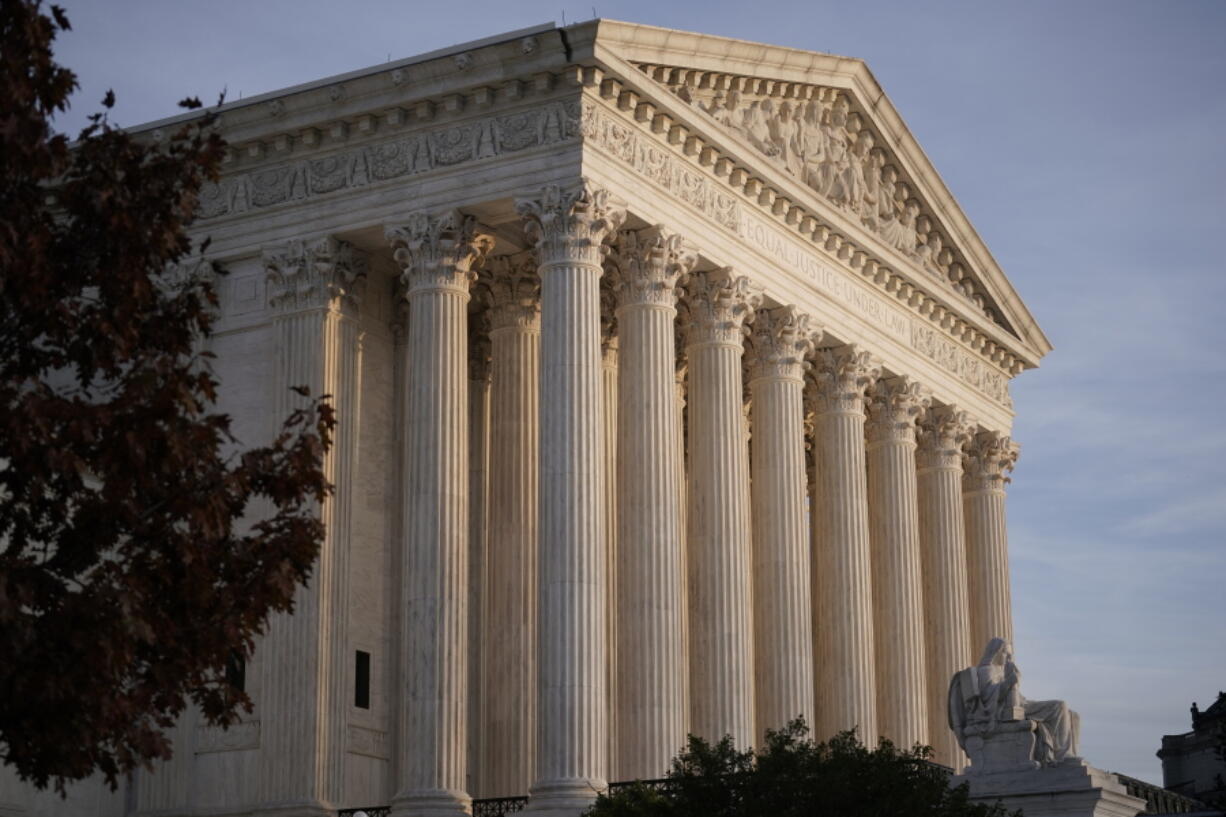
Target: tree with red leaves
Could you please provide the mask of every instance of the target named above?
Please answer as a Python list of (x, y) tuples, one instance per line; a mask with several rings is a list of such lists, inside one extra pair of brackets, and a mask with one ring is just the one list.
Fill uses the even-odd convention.
[(212, 724), (232, 724), (251, 702), (226, 676), (227, 661), (249, 652), (272, 611), (289, 611), (296, 588), (308, 579), (324, 534), (317, 509), (331, 489), (321, 468), (335, 419), (322, 398), (288, 417), (275, 441), (243, 451), (230, 434), (228, 417), (215, 409), (217, 382), (201, 349), (215, 318), (214, 271), (187, 236), (202, 184), (217, 180), (225, 145), (204, 112), (158, 144), (134, 137), (95, 115), (73, 144), (51, 126), (77, 84), (74, 73), (56, 64), (50, 47), (57, 32), (70, 27), (61, 9), (33, 0), (0, 0), (0, 759), (40, 789), (101, 773), (113, 787), (121, 775), (171, 754), (166, 731), (190, 704)]

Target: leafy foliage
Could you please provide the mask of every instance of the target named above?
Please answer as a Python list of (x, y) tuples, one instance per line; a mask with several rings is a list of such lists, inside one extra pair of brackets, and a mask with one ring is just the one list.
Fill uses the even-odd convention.
[(737, 750), (727, 736), (714, 745), (691, 735), (688, 746), (674, 761), (665, 785), (656, 789), (640, 783), (609, 796), (602, 795), (587, 813), (591, 817), (803, 817), (828, 814), (843, 817), (891, 817), (902, 814), (935, 817), (1004, 817), (1004, 808), (970, 802), (965, 785), (950, 789), (948, 771), (929, 762), (927, 746), (901, 752), (884, 738), (876, 749), (866, 748), (852, 732), (842, 732), (826, 742), (813, 742), (803, 719), (797, 719), (780, 731), (768, 731), (764, 747), (756, 752)]
[(57, 6), (44, 15), (40, 0), (0, 0), (0, 672), (0, 758), (41, 788), (101, 772), (114, 787), (118, 775), (171, 753), (165, 731), (190, 701), (214, 724), (231, 724), (251, 702), (225, 680), (224, 667), (234, 651), (248, 655), (270, 612), (290, 610), (296, 586), (307, 581), (323, 535), (317, 507), (331, 489), (321, 468), (334, 422), (330, 406), (318, 399), (290, 416), (273, 443), (244, 450), (231, 435), (229, 417), (214, 410), (218, 386), (202, 348), (214, 322), (217, 303), (211, 266), (190, 257), (189, 226), (202, 184), (217, 179), (224, 148), (210, 115), (200, 114), (156, 145), (112, 127), (104, 115), (95, 115), (73, 145), (50, 127), (53, 115), (66, 109), (77, 78), (53, 60), (52, 40), (70, 24)]

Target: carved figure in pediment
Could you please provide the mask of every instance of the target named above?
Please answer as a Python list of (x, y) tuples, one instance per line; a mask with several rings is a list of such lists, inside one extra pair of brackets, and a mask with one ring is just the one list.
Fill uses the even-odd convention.
[(881, 229), (882, 220), (881, 203), (884, 190), (883, 180), (885, 163), (885, 155), (881, 149), (874, 147), (871, 151), (865, 171), (865, 193), (863, 199), (863, 205), (860, 212), (862, 222), (870, 229), (876, 232)]
[(874, 146), (874, 141), (871, 131), (861, 129), (850, 149), (843, 175), (844, 187), (848, 194), (844, 203), (847, 208), (857, 213), (865, 212), (869, 209), (867, 174), (871, 169), (871, 153)]
[(846, 207), (852, 197), (847, 178), (850, 148), (847, 128), (848, 106), (845, 98), (840, 98), (831, 109), (826, 124), (822, 127), (826, 151), (826, 159), (821, 166), (819, 173), (822, 185), (820, 192), (832, 199), (838, 205)]
[(779, 155), (778, 146), (774, 143), (771, 131), (771, 121), (774, 117), (774, 106), (770, 99), (754, 100), (745, 112), (742, 128), (743, 133), (753, 145), (767, 156), (773, 158)]
[(801, 159), (802, 165), (801, 180), (820, 193), (824, 193), (822, 169), (826, 161), (826, 139), (823, 125), (826, 111), (815, 101), (811, 101), (805, 106), (801, 125), (797, 137), (798, 146), (797, 151)]
[[(902, 210), (902, 203), (899, 199), (899, 184), (897, 178), (897, 169), (892, 165), (884, 165), (879, 172), (878, 189), (876, 195), (876, 218), (875, 229), (884, 235), (890, 229), (890, 225), (897, 219)], [(884, 161), (884, 154), (879, 154), (880, 158)]]
[(734, 130), (741, 130), (745, 113), (739, 109), (741, 95), (735, 90), (729, 90), (726, 94), (722, 92), (717, 92), (709, 105), (702, 109), (719, 123)]
[(774, 139), (778, 149), (780, 158), (784, 164), (788, 172), (800, 178), (803, 170), (803, 162), (798, 151), (799, 145), (799, 135), (801, 123), (800, 116), (801, 109), (799, 105), (793, 105), (785, 102), (780, 105), (779, 114), (775, 122)]
[(907, 199), (896, 219), (888, 223), (882, 233), (883, 238), (892, 246), (910, 256), (914, 256), (918, 242), (918, 236), (915, 224), (920, 212), (920, 203), (914, 199)]
[(939, 276), (943, 273), (940, 264), (940, 259), (942, 252), (942, 239), (940, 233), (934, 229), (930, 229), (927, 234), (925, 242), (917, 248), (916, 252), (921, 265), (928, 271)]

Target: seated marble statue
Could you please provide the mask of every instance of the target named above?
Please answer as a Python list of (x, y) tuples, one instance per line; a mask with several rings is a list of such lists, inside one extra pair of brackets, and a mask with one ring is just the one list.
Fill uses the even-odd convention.
[(1020, 692), (1020, 674), (1014, 662), (1010, 644), (1002, 638), (993, 638), (988, 644), (978, 665), (961, 670), (952, 677), (949, 692), (949, 724), (962, 748), (971, 759), (972, 768), (981, 764), (977, 755), (983, 756), (984, 741), (991, 741), (994, 737), (1034, 731), (1033, 749), (1027, 750), (1035, 766), (1050, 766), (1066, 762), (1081, 762), (1077, 754), (1079, 718), (1063, 700), (1027, 701)]

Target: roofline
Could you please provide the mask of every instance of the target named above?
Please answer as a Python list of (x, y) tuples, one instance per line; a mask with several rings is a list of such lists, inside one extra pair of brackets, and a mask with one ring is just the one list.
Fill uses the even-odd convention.
[[(370, 66), (267, 92), (229, 102), (209, 109), (213, 113), (222, 113), (260, 104), (274, 99), (372, 75), (480, 48), (551, 31), (559, 28), (554, 21), (540, 24), (450, 46), (398, 60)], [(189, 121), (202, 115), (200, 111), (191, 111), (136, 125), (124, 130), (135, 133)]]

